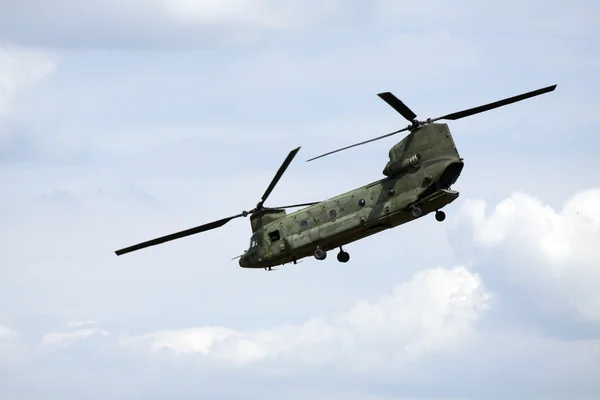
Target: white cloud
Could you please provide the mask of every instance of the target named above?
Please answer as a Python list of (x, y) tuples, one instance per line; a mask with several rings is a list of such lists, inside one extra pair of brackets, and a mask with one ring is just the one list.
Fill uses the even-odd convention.
[[(462, 209), (463, 219), (461, 227), (470, 231), (455, 231), (456, 244), (471, 246), (482, 258), (495, 260), (495, 274), (500, 274), (516, 284), (524, 287), (542, 301), (541, 305), (548, 314), (563, 312), (565, 307), (576, 313), (581, 320), (600, 323), (600, 218), (600, 189), (590, 189), (576, 194), (567, 200), (561, 210), (555, 210), (535, 197), (522, 193), (515, 193), (507, 199), (500, 202), (487, 214), (485, 202), (476, 200), (464, 202)], [(485, 269), (491, 266), (482, 260), (481, 272), (485, 274)]]
[[(398, 365), (417, 359), (425, 354), (457, 345), (468, 338), (482, 313), (487, 309), (490, 296), (479, 277), (462, 266), (451, 269), (436, 268), (418, 273), (409, 281), (395, 286), (391, 294), (383, 296), (375, 301), (360, 300), (354, 307), (331, 317), (315, 317), (299, 325), (289, 324), (254, 330), (238, 330), (224, 327), (212, 326), (174, 330), (163, 330), (141, 335), (118, 336), (119, 343), (132, 351), (157, 352), (166, 348), (177, 354), (206, 356), (211, 359), (239, 364), (277, 358), (282, 356), (310, 364), (330, 363), (340, 366), (344, 364), (362, 369), (383, 364)], [(41, 344), (52, 348), (72, 346), (76, 342), (96, 335), (111, 336), (106, 328), (91, 328), (51, 332), (42, 337)]]
[(0, 340), (17, 338), (18, 336), (18, 332), (10, 328), (0, 324)]
[(239, 363), (244, 363), (285, 356), (311, 364), (333, 363), (337, 365), (343, 363), (362, 368), (374, 365), (403, 363), (419, 357), (423, 354), (445, 348), (459, 343), (468, 337), (482, 312), (486, 310), (490, 296), (479, 277), (462, 266), (448, 270), (441, 268), (423, 271), (415, 275), (412, 280), (396, 286), (392, 293), (373, 302), (362, 300), (349, 310), (329, 318), (315, 317), (301, 325), (288, 325), (244, 332), (222, 327), (204, 327), (180, 330), (161, 331), (137, 337), (123, 339), (122, 344), (133, 346), (143, 344), (152, 351), (168, 348), (179, 354), (201, 354), (215, 359)]
[[(54, 70), (56, 63), (55, 58), (47, 53), (42, 51), (31, 50), (11, 45), (0, 43), (0, 123), (14, 108), (16, 103), (20, 100), (23, 95), (27, 94), (32, 87)], [(0, 126), (0, 138), (2, 135), (2, 130)]]
[[(583, 315), (593, 323), (598, 310), (593, 301), (598, 285), (594, 243), (598, 243), (600, 191), (592, 189), (573, 195), (558, 212), (530, 195), (516, 194), (499, 203), (490, 214), (485, 214), (485, 204), (475, 200), (466, 201), (461, 212), (450, 217), (460, 220), (453, 232), (461, 235), (481, 256), (471, 267), (437, 268), (424, 270), (394, 287), (391, 293), (372, 300), (361, 300), (346, 311), (313, 316), (298, 324), (287, 320), (270, 325), (259, 319), (255, 328), (239, 328), (229, 324), (199, 324), (196, 328), (152, 329), (136, 334), (126, 326), (114, 327), (91, 320), (70, 321), (65, 329), (58, 329), (38, 338), (51, 352), (30, 353), (29, 359), (13, 353), (13, 368), (28, 360), (31, 370), (26, 381), (47, 385), (34, 366), (61, 360), (63, 367), (55, 372), (55, 378), (75, 373), (82, 378), (90, 374), (99, 377), (87, 383), (87, 391), (102, 385), (106, 391), (141, 395), (158, 390), (174, 375), (182, 379), (176, 393), (213, 393), (206, 380), (195, 382), (196, 376), (216, 376), (225, 380), (236, 380), (246, 393), (252, 385), (238, 377), (240, 373), (259, 385), (274, 380), (282, 387), (291, 387), (285, 379), (293, 376), (295, 382), (306, 381), (307, 389), (339, 394), (339, 385), (350, 385), (365, 397), (400, 393), (438, 398), (465, 397), (491, 398), (501, 392), (520, 398), (534, 398), (532, 392), (545, 399), (551, 393), (585, 399), (599, 389), (596, 377), (600, 367), (600, 340), (592, 333), (587, 340), (562, 338), (557, 333), (563, 326), (549, 325), (540, 333), (540, 328), (515, 325), (515, 320), (496, 321), (494, 312), (502, 302), (515, 296), (514, 288), (518, 285), (527, 297), (552, 299), (555, 306), (582, 306), (587, 300), (589, 308)], [(129, 388), (117, 387), (119, 371), (101, 377), (93, 372), (118, 365), (128, 370)], [(190, 312), (189, 303), (177, 302), (171, 312)], [(509, 276), (510, 287), (498, 286), (497, 274)], [(371, 392), (368, 386), (388, 385), (390, 392)], [(548, 242), (564, 245), (561, 251), (553, 251), (560, 246), (546, 246)], [(351, 385), (359, 376), (365, 387)], [(254, 300), (253, 307), (264, 305), (264, 299)], [(312, 296), (311, 291), (303, 290), (300, 296)], [(134, 384), (151, 380), (153, 385)], [(271, 301), (283, 301), (282, 297), (274, 296)], [(261, 280), (279, 276), (270, 273)], [(2, 346), (4, 353), (10, 355), (8, 347)], [(105, 386), (110, 381), (112, 390)]]
[(283, 28), (311, 23), (329, 14), (341, 5), (341, 0), (232, 0), (225, 1), (217, 0), (164, 0), (164, 6), (168, 12), (180, 22), (200, 24), (210, 26), (228, 26), (233, 27), (240, 26), (244, 27), (251, 26), (269, 28)]
[(45, 335), (42, 339), (42, 344), (45, 346), (49, 346), (53, 347), (58, 346), (67, 347), (73, 344), (75, 341), (84, 339), (94, 334), (98, 334), (106, 336), (110, 336), (107, 331), (99, 329), (81, 329), (76, 331), (60, 332), (51, 332)]
[(69, 327), (81, 327), (87, 325), (95, 325), (99, 323), (99, 321), (91, 320), (84, 320), (82, 321), (76, 320), (72, 321), (68, 321), (70, 322), (67, 324)]
[(22, 342), (23, 336), (20, 331), (0, 323), (0, 397), (2, 397), (2, 374), (4, 370), (10, 370), (16, 367), (26, 364), (27, 360), (27, 355), (30, 349)]
[(138, 48), (173, 48), (205, 46), (211, 47), (216, 43), (238, 42), (251, 40), (270, 30), (280, 31), (285, 29), (307, 27), (334, 15), (341, 8), (342, 0), (126, 0), (90, 0), (83, 4), (74, 0), (55, 0), (41, 2), (37, 0), (23, 0), (17, 3), (7, 3), (0, 14), (0, 35), (19, 43), (65, 48), (88, 48), (92, 47), (111, 48), (133, 47)]

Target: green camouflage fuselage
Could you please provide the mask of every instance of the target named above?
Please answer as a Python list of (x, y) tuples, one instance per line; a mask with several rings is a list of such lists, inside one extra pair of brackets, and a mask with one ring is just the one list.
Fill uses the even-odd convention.
[[(250, 248), (240, 257), (239, 266), (246, 268), (265, 268), (297, 261), (305, 257), (313, 255), (316, 248), (327, 251), (410, 221), (441, 209), (458, 197), (458, 193), (448, 189), (459, 177), (464, 164), (460, 157), (447, 124), (432, 123), (415, 129), (389, 151), (389, 161), (383, 171), (386, 178), (374, 182), (287, 215), (285, 210), (264, 210), (251, 216), (252, 234)], [(410, 210), (415, 205), (422, 209), (422, 215), (416, 218)]]

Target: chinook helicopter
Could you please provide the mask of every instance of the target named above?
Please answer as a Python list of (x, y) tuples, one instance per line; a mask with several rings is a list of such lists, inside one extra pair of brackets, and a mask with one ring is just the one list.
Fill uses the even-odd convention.
[[(382, 171), (384, 178), (324, 201), (291, 205), (283, 207), (264, 207), (265, 202), (301, 147), (294, 148), (286, 158), (255, 208), (232, 216), (115, 251), (119, 255), (221, 227), (235, 218), (250, 216), (252, 232), (249, 248), (239, 257), (239, 266), (243, 268), (263, 268), (269, 271), (275, 266), (296, 262), (311, 255), (318, 260), (326, 260), (328, 250), (339, 249), (337, 260), (345, 264), (351, 257), (342, 247), (353, 242), (433, 213), (437, 221), (445, 221), (443, 208), (457, 199), (460, 193), (451, 189), (463, 170), (464, 162), (458, 152), (447, 123), (434, 123), (439, 120), (456, 120), (553, 91), (557, 85), (547, 87), (487, 104), (419, 122), (416, 114), (389, 91), (377, 95), (411, 123), (407, 127), (369, 140), (348, 146), (307, 160), (311, 161), (344, 150), (388, 137), (404, 131), (410, 132), (389, 150), (389, 160)], [(287, 208), (305, 207), (288, 215)]]

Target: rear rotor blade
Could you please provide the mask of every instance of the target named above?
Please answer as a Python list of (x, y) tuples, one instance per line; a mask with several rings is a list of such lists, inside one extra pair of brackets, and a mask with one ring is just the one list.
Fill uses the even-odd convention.
[(416, 114), (394, 95), (390, 92), (384, 92), (377, 95), (410, 122), (412, 122), (417, 118)]
[(120, 255), (138, 250), (163, 243), (213, 229), (220, 227), (224, 225), (233, 219), (244, 216), (245, 212), (237, 215), (219, 220), (189, 229), (164, 236), (115, 251), (116, 255), (120, 256)]
[(385, 101), (405, 118), (413, 123), (406, 128), (356, 144), (332, 151), (310, 159), (307, 162), (315, 160), (347, 149), (385, 138), (391, 136), (400, 132), (410, 130), (417, 127), (422, 124), (429, 123), (443, 119), (451, 120), (455, 120), (476, 114), (513, 103), (543, 94), (554, 91), (557, 85), (553, 85), (547, 87), (484, 105), (461, 111), (449, 114), (433, 119), (429, 119), (423, 122), (416, 122), (416, 114), (390, 92), (380, 93), (377, 95)]
[(469, 116), (507, 105), (546, 93), (554, 91), (557, 85), (553, 85), (547, 87), (515, 96), (508, 98), (484, 105), (453, 113), (437, 118), (431, 121), (436, 121), (441, 119), (456, 120)]
[(351, 148), (361, 145), (365, 144), (385, 138), (391, 136), (400, 132), (405, 131), (409, 129), (409, 127), (407, 127), (375, 138), (358, 143), (339, 149), (326, 153), (316, 157), (310, 159), (305, 162), (307, 162), (315, 160), (335, 153)]
[(290, 164), (296, 155), (299, 150), (300, 150), (301, 146), (299, 146), (291, 151), (286, 158), (280, 167), (270, 184), (263, 195), (261, 199), (261, 204), (263, 204), (271, 193), (274, 188)]

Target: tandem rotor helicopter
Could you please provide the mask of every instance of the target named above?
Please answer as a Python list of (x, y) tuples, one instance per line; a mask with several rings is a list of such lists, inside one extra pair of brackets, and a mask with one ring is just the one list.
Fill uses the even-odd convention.
[[(458, 152), (447, 123), (435, 123), (440, 120), (456, 120), (553, 91), (557, 85), (547, 87), (487, 104), (419, 122), (416, 114), (389, 91), (377, 95), (411, 123), (407, 127), (381, 136), (318, 156), (306, 161), (311, 161), (334, 153), (391, 136), (404, 131), (410, 132), (390, 149), (388, 162), (383, 170), (384, 178), (347, 192), (325, 201), (292, 205), (281, 207), (264, 207), (265, 202), (300, 149), (296, 148), (290, 152), (256, 206), (250, 210), (206, 224), (134, 245), (114, 252), (119, 255), (221, 227), (235, 218), (250, 216), (252, 232), (249, 248), (239, 257), (239, 266), (243, 268), (263, 268), (269, 271), (275, 266), (296, 262), (311, 255), (318, 260), (325, 260), (328, 251), (339, 248), (337, 259), (343, 263), (349, 262), (350, 256), (342, 247), (350, 243), (414, 220), (433, 212), (437, 221), (444, 221), (445, 215), (443, 208), (458, 198), (460, 192), (450, 189), (462, 173), (464, 163)], [(288, 215), (286, 208), (305, 207)]]

